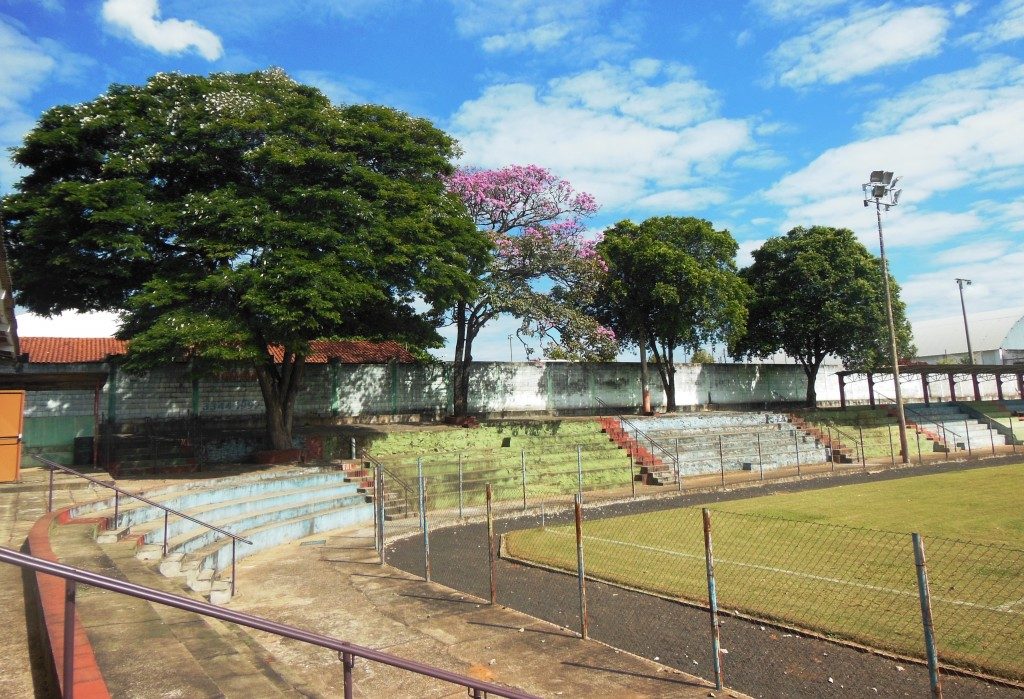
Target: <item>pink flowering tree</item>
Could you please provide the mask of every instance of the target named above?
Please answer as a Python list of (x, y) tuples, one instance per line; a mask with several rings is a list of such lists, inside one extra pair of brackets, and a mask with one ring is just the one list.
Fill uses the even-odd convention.
[(462, 199), (478, 227), (490, 235), (494, 248), (485, 268), (476, 271), (481, 283), (477, 295), (458, 300), (451, 317), (457, 331), (454, 364), (454, 415), (463, 417), (468, 411), (469, 371), (472, 360), (473, 342), (485, 324), (504, 312), (521, 319), (518, 335), (531, 355), (533, 349), (526, 341), (529, 337), (537, 341), (545, 356), (565, 359), (593, 360), (613, 358), (618, 346), (614, 333), (586, 313), (606, 264), (596, 250), (596, 241), (585, 240), (583, 220), (598, 210), (593, 196), (575, 190), (569, 182), (534, 164), (489, 170), (462, 169), (448, 178), (448, 188)]

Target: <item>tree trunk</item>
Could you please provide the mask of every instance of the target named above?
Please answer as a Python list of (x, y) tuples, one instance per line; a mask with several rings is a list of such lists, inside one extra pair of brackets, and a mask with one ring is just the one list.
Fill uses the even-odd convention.
[(455, 313), (455, 319), (457, 330), (457, 335), (453, 365), (453, 416), (458, 417), (465, 417), (468, 413), (469, 363), (471, 359), (471, 341), (467, 344), (467, 326), (466, 301), (458, 301)]
[(805, 402), (808, 408), (816, 408), (816, 378), (822, 359), (816, 359), (809, 363), (801, 362), (807, 381), (806, 397)]
[(677, 413), (677, 405), (675, 393), (676, 384), (675, 379), (674, 356), (674, 352), (672, 347), (668, 347), (665, 352), (666, 356), (666, 370), (668, 377), (668, 386), (666, 392), (666, 411), (670, 413)]
[(305, 356), (285, 352), (282, 363), (278, 365), (269, 354), (265, 360), (256, 364), (255, 368), (265, 406), (266, 443), (268, 448), (275, 450), (285, 450), (293, 448), (292, 431), (295, 400), (305, 362)]
[(646, 335), (641, 332), (641, 339), (639, 343), (640, 363), (641, 396), (642, 400), (641, 411), (642, 414), (648, 414), (652, 412), (651, 405), (649, 370), (647, 359)]
[(674, 378), (670, 378), (671, 367), (667, 365), (669, 361), (667, 349), (664, 355), (658, 350), (657, 339), (651, 341), (650, 345), (657, 363), (658, 372), (660, 377), (663, 389), (666, 395), (666, 412), (675, 412), (676, 409), (674, 391)]

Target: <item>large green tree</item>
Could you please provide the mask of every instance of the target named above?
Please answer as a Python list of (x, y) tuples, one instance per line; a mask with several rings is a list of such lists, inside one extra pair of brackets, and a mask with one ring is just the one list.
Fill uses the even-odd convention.
[(290, 448), (293, 407), (311, 340), (336, 337), (396, 338), (421, 348), (441, 345), (433, 316), (414, 312), (416, 297), (441, 310), (473, 290), (472, 257), (486, 255), (490, 242), (476, 230), (462, 203), (444, 187), (457, 144), (425, 120), (381, 106), (334, 106), (319, 90), (296, 83), (282, 71), (273, 69), (249, 74), (155, 75), (144, 86), (114, 85), (94, 101), (48, 109), (14, 156), (27, 173), (3, 203), (18, 303), (35, 312), (114, 310), (122, 312), (121, 336), (131, 339), (129, 366), (141, 369), (179, 358), (201, 367), (244, 360), (254, 367), (265, 402), (268, 444), (275, 449)]
[[(822, 226), (796, 227), (784, 236), (769, 239), (753, 253), (754, 263), (741, 272), (753, 290), (747, 333), (733, 348), (734, 354), (763, 357), (782, 352), (796, 360), (804, 370), (807, 380), (806, 402), (809, 407), (816, 404), (815, 383), (820, 366), (828, 355), (838, 356), (848, 367), (867, 368), (891, 365), (891, 353), (885, 307), (885, 298), (880, 259), (871, 254), (849, 229)], [(913, 355), (912, 337), (897, 283), (889, 276), (899, 356)]]
[(646, 355), (647, 349), (652, 353), (665, 392), (668, 411), (676, 411), (675, 380), (675, 350), (692, 352), (707, 344), (732, 341), (742, 333), (746, 319), (747, 286), (737, 273), (735, 260), (738, 245), (728, 230), (716, 230), (709, 221), (692, 217), (666, 217), (649, 218), (638, 225), (626, 219), (606, 231), (597, 249), (607, 263), (607, 273), (597, 300), (598, 316), (614, 330), (619, 340), (638, 346), (641, 354), (642, 386), (648, 387)]

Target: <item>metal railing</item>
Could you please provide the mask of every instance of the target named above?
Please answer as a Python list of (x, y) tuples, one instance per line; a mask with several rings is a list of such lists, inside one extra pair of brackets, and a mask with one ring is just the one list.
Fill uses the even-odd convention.
[[(678, 481), (679, 477), (679, 468), (678, 455), (646, 434), (637, 424), (616, 413), (615, 417), (623, 424), (633, 432), (634, 438), (638, 445), (642, 446), (641, 439), (645, 440), (650, 447), (651, 454), (670, 463), (672, 469), (675, 473)], [(595, 399), (600, 406), (604, 408), (612, 408), (604, 401), (595, 395)], [(662, 453), (659, 457), (656, 453), (656, 450)]]
[(346, 699), (353, 698), (354, 684), (353, 671), (356, 657), (362, 658), (461, 686), (471, 691), (474, 698), (480, 699), (488, 694), (513, 699), (534, 699), (533, 695), (479, 680), (324, 635), (282, 624), (266, 619), (109, 577), (74, 567), (41, 559), (0, 546), (0, 561), (66, 580), (64, 624), (64, 643), (62, 684), (65, 699), (73, 698), (76, 587), (79, 583), (187, 611), (336, 651), (343, 665), (344, 695)]
[(173, 514), (184, 519), (231, 538), (232, 555), (230, 588), (233, 597), (236, 590), (236, 546), (238, 541), (251, 545), (252, 541), (228, 531), (202, 521), (175, 509), (163, 505), (138, 494), (127, 491), (107, 482), (97, 479), (33, 453), (34, 458), (48, 468), (49, 476), (47, 512), (52, 512), (53, 506), (54, 470), (58, 469), (64, 472), (86, 480), (115, 492), (113, 526), (115, 530), (118, 524), (120, 501), (121, 496), (130, 497), (162, 510), (164, 514), (163, 523), (162, 556), (166, 556), (168, 551), (168, 525), (169, 515)]

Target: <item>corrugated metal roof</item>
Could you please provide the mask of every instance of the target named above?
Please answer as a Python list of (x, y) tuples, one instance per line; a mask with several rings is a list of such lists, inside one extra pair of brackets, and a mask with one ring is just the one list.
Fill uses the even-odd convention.
[[(109, 338), (21, 337), (20, 341), (21, 351), (28, 354), (30, 363), (46, 363), (65, 364), (103, 362), (111, 355), (124, 355), (128, 348), (128, 341)], [(393, 341), (375, 342), (356, 340), (337, 341), (314, 341), (311, 348), (312, 352), (307, 358), (307, 363), (322, 364), (336, 358), (339, 362), (347, 364), (373, 364), (386, 363), (393, 360), (403, 363), (415, 362), (415, 357), (399, 343)], [(275, 357), (279, 362), (283, 355), (280, 347), (271, 348)]]
[[(980, 352), (1002, 349), (1024, 349), (1024, 332), (1010, 332), (1024, 317), (1024, 306), (983, 312), (968, 313), (968, 323), (973, 351)], [(913, 334), (919, 357), (930, 357), (948, 354), (964, 354), (967, 350), (963, 316), (959, 314), (951, 316), (912, 323)], [(1024, 329), (1024, 323), (1020, 327)]]

